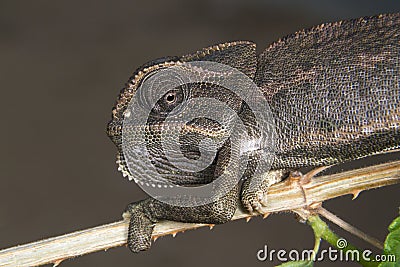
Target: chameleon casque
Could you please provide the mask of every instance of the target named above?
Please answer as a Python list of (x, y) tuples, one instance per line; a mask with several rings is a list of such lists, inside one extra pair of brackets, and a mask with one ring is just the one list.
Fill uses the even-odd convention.
[[(221, 63), (237, 69), (247, 75), (260, 89), (269, 105), (275, 121), (277, 138), (275, 155), (269, 172), (265, 174), (263, 183), (256, 192), (248, 191), (248, 184), (251, 179), (251, 169), (261, 160), (260, 151), (253, 151), (241, 184), (236, 185), (224, 196), (209, 204), (192, 207), (173, 206), (151, 198), (130, 204), (124, 215), (130, 218), (128, 245), (133, 252), (149, 249), (151, 242), (151, 235), (155, 223), (164, 219), (173, 221), (217, 224), (229, 221), (240, 204), (249, 211), (256, 211), (262, 205), (261, 198), (270, 185), (283, 179), (290, 171), (305, 167), (326, 166), (393, 150), (400, 148), (400, 63), (399, 59), (400, 45), (400, 14), (387, 14), (376, 16), (324, 24), (292, 34), (270, 45), (264, 52), (257, 56), (255, 43), (247, 41), (237, 41), (215, 45), (181, 57), (167, 57), (149, 62), (136, 70), (120, 93), (107, 129), (107, 134), (118, 148), (117, 163), (124, 176), (135, 178), (127, 167), (122, 148), (122, 131), (124, 114), (139, 85), (152, 73), (181, 62), (208, 61)], [(243, 101), (219, 88), (205, 84), (192, 84), (189, 88), (190, 94), (180, 88), (173, 89), (158, 101), (152, 112), (153, 121), (161, 121), (174, 107), (185, 102), (189, 98), (201, 94), (224, 101), (239, 114), (250, 128), (253, 121)], [(192, 174), (174, 170), (172, 179), (178, 184), (187, 185), (207, 184), (215, 179), (224, 168), (227, 154), (226, 143), (220, 147), (212, 164), (203, 171)], [(182, 148), (189, 155), (199, 153), (197, 146), (202, 138), (215, 138), (215, 132), (220, 130), (218, 125), (203, 118), (193, 122), (192, 127), (185, 133), (192, 138), (182, 138)], [(164, 162), (157, 145), (157, 138), (150, 138), (158, 131), (151, 127), (142, 127), (131, 131), (144, 131), (149, 138), (148, 148), (155, 154), (160, 153), (156, 164), (163, 167)], [(163, 125), (168, 128), (177, 125)]]

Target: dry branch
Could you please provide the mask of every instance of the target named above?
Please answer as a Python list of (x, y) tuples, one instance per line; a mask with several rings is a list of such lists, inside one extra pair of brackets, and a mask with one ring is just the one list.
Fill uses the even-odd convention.
[[(329, 175), (320, 176), (304, 183), (304, 179), (291, 179), (272, 186), (267, 194), (268, 204), (262, 209), (262, 213), (267, 214), (272, 212), (296, 210), (311, 206), (336, 197), (348, 194), (358, 195), (360, 191), (400, 183), (400, 160), (370, 167)], [(34, 266), (51, 263), (57, 264), (66, 259), (105, 249), (125, 245), (127, 235), (128, 221), (120, 221), (84, 230), (27, 244), (0, 250), (0, 266)], [(206, 224), (192, 224), (166, 221), (157, 223), (152, 238), (176, 233), (205, 226), (213, 226)], [(252, 216), (238, 209), (232, 220), (235, 220)]]

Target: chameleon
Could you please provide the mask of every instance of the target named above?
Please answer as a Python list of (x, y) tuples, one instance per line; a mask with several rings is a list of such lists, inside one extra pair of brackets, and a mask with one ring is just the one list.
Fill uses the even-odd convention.
[[(379, 15), (324, 24), (289, 35), (271, 44), (260, 55), (256, 54), (256, 44), (250, 41), (235, 41), (214, 45), (186, 55), (166, 57), (148, 62), (136, 70), (122, 89), (112, 112), (112, 118), (107, 127), (107, 134), (118, 148), (117, 163), (122, 174), (130, 179), (137, 179), (128, 167), (122, 145), (124, 118), (129, 104), (140, 86), (148, 77), (161, 70), (181, 63), (201, 61), (221, 63), (236, 69), (243, 73), (257, 85), (270, 108), (276, 128), (276, 148), (269, 171), (263, 175), (263, 179), (257, 190), (248, 190), (252, 178), (252, 169), (263, 160), (262, 150), (252, 152), (240, 183), (234, 186), (223, 196), (210, 203), (197, 206), (183, 207), (168, 204), (151, 197), (129, 204), (124, 214), (125, 218), (129, 218), (128, 246), (131, 251), (138, 252), (150, 248), (154, 224), (161, 220), (198, 223), (221, 224), (229, 221), (238, 207), (243, 207), (250, 212), (257, 212), (264, 204), (262, 196), (267, 192), (269, 186), (282, 180), (292, 171), (305, 167), (327, 166), (395, 150), (400, 147), (400, 63), (399, 59), (400, 45), (400, 13)], [(211, 183), (226, 168), (227, 148), (225, 143), (218, 150), (212, 164), (203, 171), (194, 173), (180, 172), (167, 167), (161, 157), (154, 157), (158, 166), (172, 172), (174, 181), (182, 185), (195, 185)], [(243, 100), (212, 85), (194, 83), (189, 88), (191, 92), (189, 98), (199, 93), (224, 101), (239, 114), (248, 127), (256, 127), (246, 104)], [(188, 155), (198, 155), (198, 142), (205, 138), (214, 138), (221, 127), (206, 119), (199, 119), (185, 132), (192, 137), (181, 140)], [(153, 120), (160, 122), (173, 108), (189, 100), (181, 88), (174, 88), (159, 99), (152, 111)], [(149, 127), (138, 127), (127, 134), (136, 135), (139, 131), (149, 137), (147, 147), (157, 155), (157, 131)], [(164, 122), (166, 129), (177, 126)], [(244, 144), (250, 140), (241, 140)]]

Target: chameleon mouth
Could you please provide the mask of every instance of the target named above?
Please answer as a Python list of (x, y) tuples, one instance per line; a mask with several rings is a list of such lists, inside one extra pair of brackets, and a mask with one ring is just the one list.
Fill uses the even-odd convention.
[[(161, 131), (167, 128), (176, 129), (181, 129), (182, 134), (189, 133), (196, 133), (212, 138), (222, 138), (227, 136), (227, 130), (223, 128), (217, 129), (215, 128), (211, 130), (207, 127), (202, 127), (199, 125), (190, 124), (179, 122), (169, 122), (166, 128), (166, 124), (160, 123), (149, 125), (130, 125), (131, 130), (135, 132), (140, 132)], [(107, 130), (106, 131), (108, 136), (113, 139), (113, 138), (122, 136), (123, 127), (121, 122), (117, 123), (113, 121), (110, 121), (107, 126)]]

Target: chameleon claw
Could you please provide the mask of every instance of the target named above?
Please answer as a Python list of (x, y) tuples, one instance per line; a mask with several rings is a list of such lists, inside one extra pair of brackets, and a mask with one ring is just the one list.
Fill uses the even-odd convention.
[(211, 230), (214, 228), (215, 224), (210, 224), (209, 227), (210, 231)]
[(268, 204), (267, 199), (265, 196), (264, 198), (260, 200), (261, 205), (265, 207), (266, 205), (267, 207), (267, 202)]
[(159, 236), (155, 236), (152, 238), (154, 242), (159, 238)]
[(249, 216), (245, 218), (246, 222), (249, 222), (252, 218), (253, 217)]
[(259, 202), (263, 200), (264, 196), (265, 195), (261, 192), (257, 192), (257, 198)]
[(244, 207), (248, 213), (251, 213), (249, 214), (253, 213), (253, 209), (251, 205), (247, 203), (247, 204), (244, 205)]
[(265, 213), (262, 215), (263, 219), (266, 219), (269, 215), (271, 213)]
[(178, 232), (173, 232), (172, 235), (172, 237), (176, 237), (176, 236)]
[(257, 203), (256, 203), (254, 208), (256, 212), (261, 213), (262, 207), (261, 203), (259, 202)]
[(122, 215), (122, 218), (125, 220), (127, 220), (131, 218), (131, 213), (129, 211), (125, 211)]

